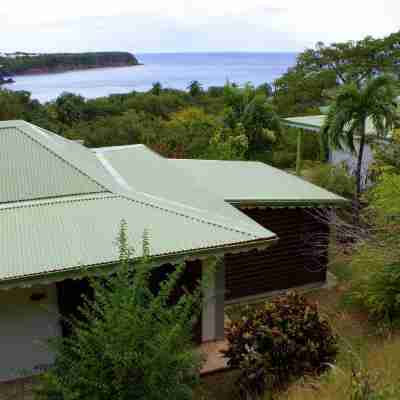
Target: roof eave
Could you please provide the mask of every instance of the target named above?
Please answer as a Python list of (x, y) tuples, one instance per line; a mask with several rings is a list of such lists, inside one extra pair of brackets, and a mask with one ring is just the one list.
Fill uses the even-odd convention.
[(319, 132), (321, 131), (321, 127), (320, 126), (312, 125), (296, 122), (288, 121), (284, 119), (282, 119), (281, 122), (285, 125), (289, 127), (295, 128), (302, 129), (315, 132)]
[[(0, 290), (5, 290), (30, 287), (37, 285), (48, 285), (68, 279), (80, 279), (103, 272), (112, 272), (114, 267), (118, 264), (118, 259), (113, 261), (89, 265), (66, 268), (56, 271), (49, 271), (44, 273), (27, 275), (19, 277), (6, 278), (0, 281)], [(151, 265), (155, 267), (165, 264), (178, 264), (186, 261), (206, 259), (212, 257), (221, 257), (227, 254), (247, 252), (254, 250), (263, 250), (274, 244), (278, 239), (277, 235), (267, 238), (262, 238), (244, 242), (216, 246), (205, 248), (159, 255), (151, 257)], [(140, 261), (139, 257), (131, 261)]]
[(226, 199), (227, 202), (234, 206), (242, 208), (265, 207), (276, 208), (299, 207), (306, 207), (310, 208), (319, 207), (342, 207), (346, 206), (350, 201), (346, 199), (337, 198), (339, 199), (317, 199), (295, 200), (276, 200), (248, 199)]

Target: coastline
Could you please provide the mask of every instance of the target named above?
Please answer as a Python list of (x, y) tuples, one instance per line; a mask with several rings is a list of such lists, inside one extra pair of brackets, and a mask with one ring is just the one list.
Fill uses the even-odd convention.
[(138, 60), (132, 53), (126, 52), (97, 52), (75, 53), (27, 53), (15, 52), (6, 54), (0, 53), (0, 84), (8, 84), (15, 83), (13, 77), (56, 74), (66, 72), (92, 70), (102, 68), (113, 68), (135, 66), (140, 64)]
[(115, 68), (130, 67), (141, 66), (145, 64), (139, 63), (135, 64), (121, 63), (114, 63), (112, 64), (95, 66), (97, 65), (79, 65), (72, 67), (50, 68), (35, 68), (31, 69), (21, 72), (12, 74), (16, 77), (21, 76), (51, 75), (55, 74), (59, 74), (76, 71), (80, 71), (104, 69)]
[(139, 68), (134, 68), (129, 66), (108, 68), (107, 67), (57, 72), (58, 73), (44, 74), (20, 75), (15, 78), (17, 82), (3, 87), (14, 91), (27, 91), (31, 93), (33, 98), (43, 103), (54, 100), (65, 91), (79, 94), (88, 99), (108, 96), (112, 94), (127, 93), (133, 91), (142, 92), (150, 90), (155, 82), (159, 81), (164, 88), (174, 88), (180, 90), (186, 90), (189, 83), (194, 80), (198, 80), (206, 90), (209, 86), (223, 86), (227, 79), (241, 85), (251, 81), (255, 86), (267, 82), (272, 82), (283, 74), (291, 66), (295, 64), (296, 53), (278, 54), (265, 52), (266, 53), (234, 53), (158, 54), (145, 54), (141, 53), (137, 55), (140, 61)]
[(0, 78), (0, 86), (2, 85), (11, 84), (15, 83), (15, 80), (11, 78), (7, 78), (7, 79)]

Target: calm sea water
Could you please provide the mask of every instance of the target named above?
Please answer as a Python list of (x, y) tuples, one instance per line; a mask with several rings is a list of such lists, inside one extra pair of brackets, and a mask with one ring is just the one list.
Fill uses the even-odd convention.
[(64, 91), (78, 93), (88, 98), (93, 98), (116, 93), (126, 93), (133, 90), (144, 91), (150, 89), (153, 83), (159, 81), (165, 87), (185, 89), (191, 81), (198, 80), (205, 88), (216, 85), (221, 87), (227, 80), (241, 84), (250, 82), (256, 85), (266, 82), (271, 82), (285, 72), (291, 66), (295, 65), (296, 53), (164, 53), (162, 54), (137, 54), (137, 59), (145, 65), (130, 67), (110, 68), (82, 71), (76, 71), (57, 74), (24, 76), (16, 77), (16, 83), (6, 86), (13, 90), (25, 90), (32, 93), (32, 97), (44, 102), (55, 98)]

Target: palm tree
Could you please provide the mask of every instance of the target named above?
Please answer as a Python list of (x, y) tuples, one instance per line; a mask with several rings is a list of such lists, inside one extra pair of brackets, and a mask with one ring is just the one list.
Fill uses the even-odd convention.
[(224, 115), (224, 120), (226, 125), (233, 130), (239, 125), (243, 127), (248, 138), (249, 145), (247, 157), (256, 155), (258, 153), (264, 153), (267, 149), (280, 133), (281, 129), (279, 116), (278, 116), (274, 107), (265, 94), (259, 93), (251, 84), (247, 84), (243, 87), (232, 86), (229, 82), (224, 86), (224, 102), (225, 106)]
[(390, 76), (381, 76), (367, 81), (360, 88), (354, 83), (344, 85), (339, 91), (328, 113), (322, 132), (322, 138), (324, 143), (335, 148), (343, 149), (343, 145), (347, 146), (357, 157), (356, 172), (355, 170), (356, 179), (355, 204), (358, 212), (360, 205), (360, 200), (362, 189), (362, 167), (367, 133), (366, 131), (367, 121), (371, 121), (376, 133), (376, 138), (382, 138), (388, 135), (398, 119), (397, 106), (396, 99), (398, 82)]

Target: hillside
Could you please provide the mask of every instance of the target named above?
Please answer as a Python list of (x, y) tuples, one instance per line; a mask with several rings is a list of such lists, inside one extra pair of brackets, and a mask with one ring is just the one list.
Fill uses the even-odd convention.
[(128, 66), (139, 65), (139, 63), (135, 56), (127, 52), (93, 52), (89, 53), (65, 53), (37, 54), (17, 53), (0, 55), (0, 67), (4, 74), (10, 76), (19, 75), (52, 73), (95, 68)]

